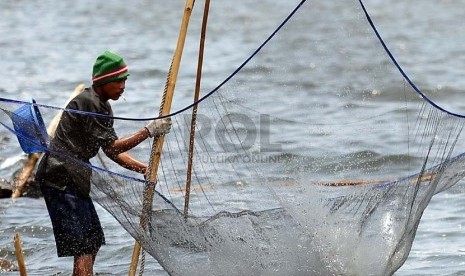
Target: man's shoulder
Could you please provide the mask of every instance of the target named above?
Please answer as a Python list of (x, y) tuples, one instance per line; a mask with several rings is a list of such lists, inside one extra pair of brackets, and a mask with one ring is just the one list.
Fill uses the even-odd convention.
[(93, 102), (98, 100), (98, 97), (91, 87), (87, 87), (89, 88), (86, 88), (74, 98), (73, 99), (72, 101), (83, 102)]
[(95, 112), (99, 112), (102, 108), (102, 103), (100, 99), (93, 89), (90, 86), (89, 88), (85, 88), (84, 91), (71, 100), (68, 106), (68, 108), (84, 111)]

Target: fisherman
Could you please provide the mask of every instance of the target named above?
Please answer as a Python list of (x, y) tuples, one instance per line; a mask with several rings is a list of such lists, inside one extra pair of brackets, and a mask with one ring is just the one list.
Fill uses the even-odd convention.
[[(97, 214), (89, 194), (92, 176), (89, 160), (97, 154), (100, 148), (111, 159), (123, 167), (143, 174), (147, 173), (147, 165), (131, 156), (127, 151), (131, 149), (149, 137), (156, 137), (169, 133), (172, 122), (168, 119), (160, 119), (149, 122), (144, 128), (125, 138), (118, 138), (113, 127), (113, 112), (108, 100), (118, 100), (124, 92), (126, 79), (129, 75), (127, 66), (121, 57), (114, 53), (106, 51), (97, 58), (93, 68), (92, 79), (93, 83), (91, 87), (87, 88), (67, 105), (66, 109), (75, 110), (80, 112), (64, 112), (56, 130), (55, 135), (50, 144), (50, 150), (41, 160), (35, 177), (40, 184), (52, 224), (55, 238), (58, 257), (74, 256), (73, 275), (93, 275), (93, 266), (98, 250), (105, 242), (104, 234)], [(108, 116), (90, 116), (80, 111), (103, 114)]]

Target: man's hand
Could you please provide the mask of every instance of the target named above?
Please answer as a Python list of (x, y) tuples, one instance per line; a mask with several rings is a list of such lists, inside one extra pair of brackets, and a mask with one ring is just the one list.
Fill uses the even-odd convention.
[(148, 132), (150, 137), (160, 136), (164, 134), (166, 134), (170, 132), (172, 121), (171, 123), (171, 118), (165, 118), (161, 119), (158, 119), (150, 121), (145, 127), (146, 128)]

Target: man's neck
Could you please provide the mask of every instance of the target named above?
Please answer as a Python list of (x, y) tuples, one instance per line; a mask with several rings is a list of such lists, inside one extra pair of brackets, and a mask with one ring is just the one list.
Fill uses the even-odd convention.
[(109, 99), (105, 97), (103, 92), (100, 86), (92, 86), (92, 88), (99, 97), (103, 102), (107, 102)]

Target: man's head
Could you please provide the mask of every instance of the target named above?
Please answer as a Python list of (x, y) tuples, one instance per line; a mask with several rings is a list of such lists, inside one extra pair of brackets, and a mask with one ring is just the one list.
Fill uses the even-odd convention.
[(122, 58), (115, 54), (108, 51), (106, 51), (98, 57), (94, 65), (93, 70), (92, 78), (95, 91), (99, 94), (102, 100), (106, 101), (110, 99), (114, 100), (118, 100), (120, 96), (124, 93), (126, 79), (129, 75), (126, 65)]
[(127, 68), (127, 66), (121, 57), (109, 51), (105, 51), (104, 53), (97, 57), (96, 61), (93, 67), (93, 71), (92, 75), (93, 85), (95, 87), (101, 86), (108, 83), (116, 81), (120, 81), (127, 78), (129, 75)]

